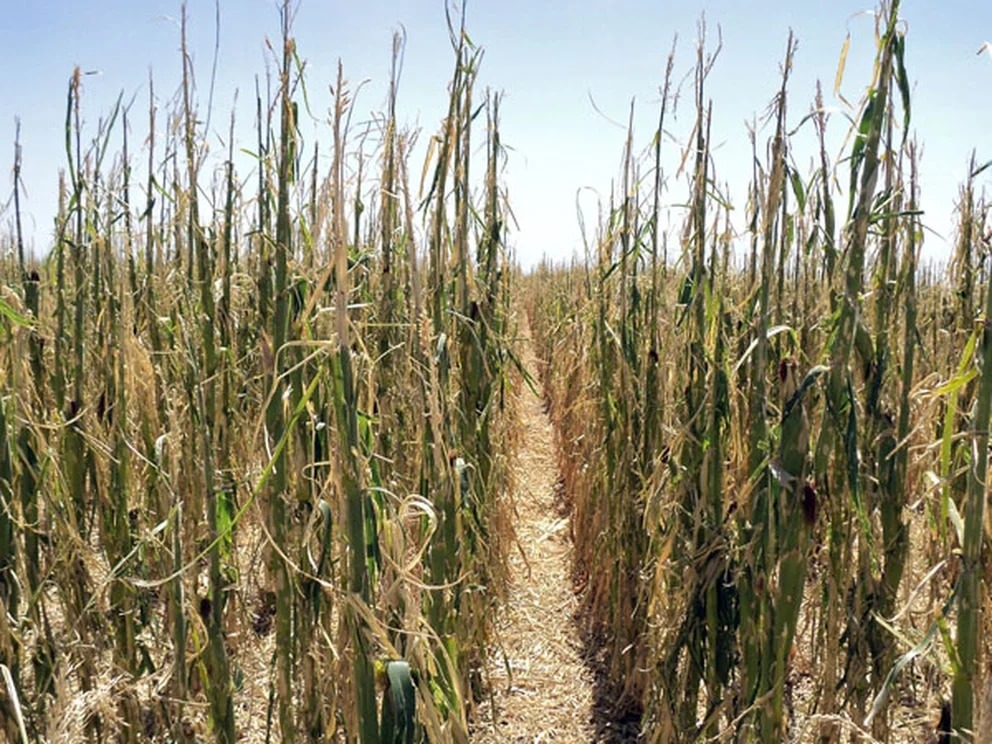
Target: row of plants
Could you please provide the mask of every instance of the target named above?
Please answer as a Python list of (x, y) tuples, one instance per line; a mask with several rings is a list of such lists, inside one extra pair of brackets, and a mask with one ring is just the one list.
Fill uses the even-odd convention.
[[(476, 90), (481, 55), (456, 18), (449, 18), (454, 64), (448, 107), (420, 165), (411, 161), (420, 135), (397, 120), (403, 38), (395, 38), (388, 100), (366, 124), (355, 122), (356, 94), (339, 65), (328, 113), (311, 110), (305, 63), (290, 30), (292, 4), (285, 1), (269, 79), (256, 85), (255, 142), (239, 142), (233, 113), (222, 153), (211, 152), (186, 39), (185, 8), (182, 26), (182, 85), (163, 107), (149, 80), (146, 142), (136, 149), (131, 130), (140, 113), (122, 100), (94, 126), (87, 125), (81, 73), (72, 75), (66, 97), (65, 161), (52, 251), (34, 258), (23, 249), (20, 152), (15, 167), (11, 230), (3, 236), (0, 368), (0, 627), (0, 719), (9, 740), (234, 740), (465, 741), (504, 576), (513, 399), (508, 390), (512, 311), (498, 95)], [(316, 122), (317, 140), (304, 140), (302, 122)], [(422, 188), (411, 187), (411, 171), (424, 174)], [(239, 172), (243, 152), (250, 152), (250, 172)]]
[[(721, 181), (709, 131), (716, 103), (707, 97), (707, 79), (721, 52), (703, 39), (683, 88), (676, 82), (674, 49), (663, 80), (658, 125), (643, 151), (629, 129), (619, 176), (604, 202), (583, 263), (543, 266), (528, 281), (528, 307), (540, 347), (575, 531), (576, 580), (584, 592), (585, 628), (623, 715), (638, 722), (647, 741), (758, 741), (919, 740), (921, 710), (936, 711), (946, 695), (941, 730), (964, 742), (981, 730), (976, 705), (986, 696), (987, 570), (984, 509), (992, 367), (992, 284), (988, 279), (987, 205), (975, 183), (985, 167), (970, 163), (960, 195), (955, 255), (949, 272), (920, 260), (924, 239), (905, 32), (895, 0), (877, 11), (875, 65), (840, 157), (827, 152), (829, 117), (820, 90), (808, 110), (792, 114), (789, 81), (797, 44), (788, 37), (780, 81), (763, 122), (750, 130), (754, 164), (745, 204), (733, 204), (736, 191)], [(675, 102), (689, 108), (689, 135), (676, 145)], [(796, 141), (812, 127), (819, 151), (802, 154)], [(670, 214), (681, 215), (681, 225), (665, 228)]]

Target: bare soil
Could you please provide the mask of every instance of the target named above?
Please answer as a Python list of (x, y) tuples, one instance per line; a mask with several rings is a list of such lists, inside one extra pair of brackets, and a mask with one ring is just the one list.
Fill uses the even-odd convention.
[[(519, 404), (520, 445), (515, 466), (516, 489), (513, 500), (517, 549), (510, 556), (510, 592), (496, 622), (498, 648), (492, 651), (487, 671), (492, 695), (480, 708), (472, 740), (484, 743), (507, 742), (519, 743), (592, 741), (596, 739), (594, 672), (586, 662), (588, 657), (575, 620), (580, 605), (571, 580), (571, 544), (568, 515), (563, 511), (553, 429), (542, 401), (529, 387), (524, 387)], [(524, 338), (522, 361), (537, 379), (535, 358), (529, 338)]]

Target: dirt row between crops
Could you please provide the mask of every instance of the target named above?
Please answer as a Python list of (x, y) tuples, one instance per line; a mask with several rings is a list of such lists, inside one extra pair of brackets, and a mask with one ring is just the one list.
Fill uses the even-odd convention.
[[(513, 504), (517, 543), (510, 557), (510, 593), (497, 621), (497, 642), (502, 646), (492, 651), (488, 672), (493, 697), (480, 709), (473, 742), (578, 742), (595, 740), (594, 699), (594, 676), (584, 661), (585, 654), (575, 617), (580, 605), (571, 580), (571, 545), (568, 518), (562, 506), (553, 429), (541, 399), (526, 385), (518, 404), (520, 429)], [(529, 338), (523, 339), (522, 362), (537, 381), (537, 361)]]

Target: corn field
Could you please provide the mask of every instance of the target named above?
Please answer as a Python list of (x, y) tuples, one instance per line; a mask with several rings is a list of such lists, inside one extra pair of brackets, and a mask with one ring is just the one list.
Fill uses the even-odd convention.
[[(575, 534), (575, 579), (584, 589), (584, 629), (601, 653), (618, 711), (637, 718), (646, 741), (921, 741), (939, 722), (907, 723), (914, 705), (947, 695), (941, 732), (967, 742), (989, 726), (987, 627), (985, 488), (991, 377), (987, 205), (974, 183), (984, 167), (965, 163), (956, 250), (950, 274), (921, 260), (922, 228), (905, 34), (894, 1), (877, 15), (875, 66), (841, 158), (831, 158), (825, 143), (828, 120), (821, 96), (797, 116), (790, 113), (789, 79), (796, 42), (786, 41), (780, 84), (769, 91), (765, 141), (752, 129), (754, 171), (746, 199), (746, 231), (733, 231), (727, 185), (721, 183), (709, 136), (712, 107), (705, 84), (721, 48), (702, 39), (682, 99), (691, 110), (685, 148), (671, 147), (672, 111), (677, 100), (674, 55), (663, 78), (657, 129), (642, 151), (628, 135), (619, 176), (587, 237), (585, 262), (543, 267), (528, 279), (530, 320), (537, 331)], [(821, 146), (810, 172), (800, 169), (790, 143), (800, 128), (813, 128)], [(664, 206), (682, 204), (683, 224), (666, 232)]]
[[(121, 105), (84, 134), (79, 70), (67, 86), (65, 161), (56, 245), (41, 262), (25, 257), (18, 225), (3, 254), (3, 405), (0, 409), (0, 585), (6, 608), (0, 630), (3, 725), (9, 741), (97, 739), (234, 742), (248, 719), (260, 721), (265, 740), (464, 741), (482, 653), (488, 644), (487, 615), (500, 596), (511, 401), (507, 394), (510, 273), (505, 245), (498, 96), (474, 90), (480, 53), (454, 25), (450, 108), (432, 140), (423, 196), (410, 188), (409, 157), (417, 133), (400, 130), (394, 116), (399, 74), (395, 73), (387, 108), (359, 138), (352, 126), (352, 89), (340, 72), (329, 118), (330, 168), (316, 144), (301, 141), (297, 118), (307, 104), (303, 71), (284, 4), (280, 64), (268, 97), (258, 94), (253, 178), (234, 172), (235, 141), (217, 171), (205, 171), (201, 118), (192, 107), (193, 72), (184, 48), (183, 85), (174, 108), (159, 112), (152, 97), (145, 183), (135, 182), (128, 119), (138, 113)], [(394, 72), (403, 49), (396, 38)]]
[[(674, 46), (663, 74), (656, 127), (643, 145), (630, 125), (617, 178), (587, 227), (584, 257), (523, 272), (514, 262), (500, 125), (501, 94), (476, 88), (483, 52), (449, 15), (453, 69), (438, 131), (406, 130), (396, 119), (404, 38), (395, 37), (390, 91), (383, 110), (358, 124), (352, 86), (339, 65), (322, 139), (305, 141), (299, 123), (309, 108), (304, 50), (297, 51), (286, 1), (272, 74), (256, 87), (254, 142), (238, 142), (233, 114), (223, 157), (210, 156), (182, 19), (181, 89), (161, 111), (151, 79), (146, 112), (122, 101), (90, 126), (79, 68), (68, 80), (55, 241), (44, 257), (27, 255), (21, 221), (21, 157), (16, 144), (10, 226), (0, 236), (0, 723), (8, 741), (233, 741), (468, 742), (479, 704), (494, 694), (485, 669), (501, 652), (494, 622), (508, 594), (508, 555), (517, 549), (512, 498), (515, 456), (528, 443), (515, 408), (524, 385), (542, 389), (555, 432), (584, 646), (616, 720), (631, 721), (642, 741), (979, 741), (992, 724), (986, 493), (992, 390), (992, 240), (979, 160), (963, 163), (954, 254), (949, 268), (927, 260), (910, 87), (912, 57), (896, 0), (877, 12), (874, 68), (845, 71), (866, 83), (850, 123), (829, 116), (821, 94), (797, 105), (789, 86), (797, 42), (789, 35), (764, 121), (750, 130), (754, 169), (750, 184), (723, 184), (711, 138), (707, 75), (725, 60), (703, 27), (687, 76)], [(792, 141), (808, 131), (819, 145), (804, 169)], [(828, 129), (849, 131), (841, 154), (828, 151)], [(136, 147), (129, 123), (141, 116), (151, 135)], [(521, 344), (532, 343), (539, 364), (531, 371), (521, 363)], [(250, 151), (251, 172), (239, 172), (240, 151)]]

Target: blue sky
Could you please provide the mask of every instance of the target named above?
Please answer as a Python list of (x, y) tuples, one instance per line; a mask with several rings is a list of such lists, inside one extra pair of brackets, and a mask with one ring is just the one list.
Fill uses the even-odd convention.
[[(504, 92), (502, 136), (511, 151), (506, 180), (519, 224), (511, 241), (525, 266), (544, 254), (565, 259), (580, 247), (575, 195), (582, 188), (606, 194), (617, 173), (625, 132), (613, 122), (626, 120), (631, 100), (636, 99), (637, 141), (646, 145), (652, 134), (667, 54), (677, 33), (676, 78), (691, 70), (699, 15), (705, 12), (712, 41), (721, 28), (724, 46), (707, 88), (714, 101), (713, 130), (717, 179), (729, 183), (743, 224), (743, 195), (750, 169), (746, 123), (762, 113), (778, 86), (780, 62), (790, 27), (800, 41), (790, 91), (790, 120), (796, 124), (809, 109), (817, 78), (823, 81), (828, 104), (839, 108), (831, 121), (831, 143), (839, 149), (848, 125), (832, 92), (838, 57), (847, 32), (853, 38), (842, 92), (854, 103), (870, 79), (873, 41), (872, 5), (863, 1), (696, 0), (577, 0), (568, 3), (513, 0), (468, 0), (468, 30), (474, 41), (486, 49), (479, 84)], [(14, 117), (21, 117), (28, 234), (39, 253), (48, 249), (61, 164), (66, 84), (74, 66), (99, 73), (84, 78), (84, 114), (91, 131), (121, 93), (136, 100), (131, 114), (137, 137), (146, 118), (148, 69), (152, 69), (161, 111), (179, 81), (179, 0), (16, 0), (8, 3), (0, 33), (0, 62), (5, 72), (0, 88), (0, 205), (5, 205), (12, 190)], [(991, 158), (992, 56), (976, 54), (992, 33), (992, 4), (983, 2), (903, 0), (909, 74), (914, 83), (912, 128), (923, 142), (922, 185), (926, 224), (942, 235), (953, 230), (952, 207), (972, 148), (981, 163)], [(307, 60), (312, 110), (322, 120), (331, 102), (327, 91), (340, 57), (351, 84), (369, 80), (358, 97), (357, 117), (382, 107), (389, 72), (391, 36), (402, 25), (408, 35), (399, 111), (402, 121), (432, 133), (443, 116), (452, 61), (442, 0), (368, 0), (364, 2), (300, 0), (294, 29), (301, 56)], [(218, 150), (238, 90), (238, 118), (246, 130), (252, 123), (255, 74), (264, 75), (267, 58), (265, 39), (279, 36), (279, 13), (275, 0), (220, 0), (220, 42), (210, 142)], [(198, 73), (200, 105), (206, 106), (216, 27), (214, 0), (189, 0), (190, 43)], [(693, 121), (687, 96), (664, 157), (671, 165), (679, 157), (679, 140), (688, 136)], [(816, 154), (801, 137), (793, 155), (802, 169)], [(947, 256), (947, 244), (931, 235), (926, 250), (936, 259)], [(309, 129), (329, 144), (329, 131), (320, 120)], [(683, 186), (675, 181), (670, 201), (679, 202)], [(582, 203), (592, 209), (594, 192), (585, 190)]]

